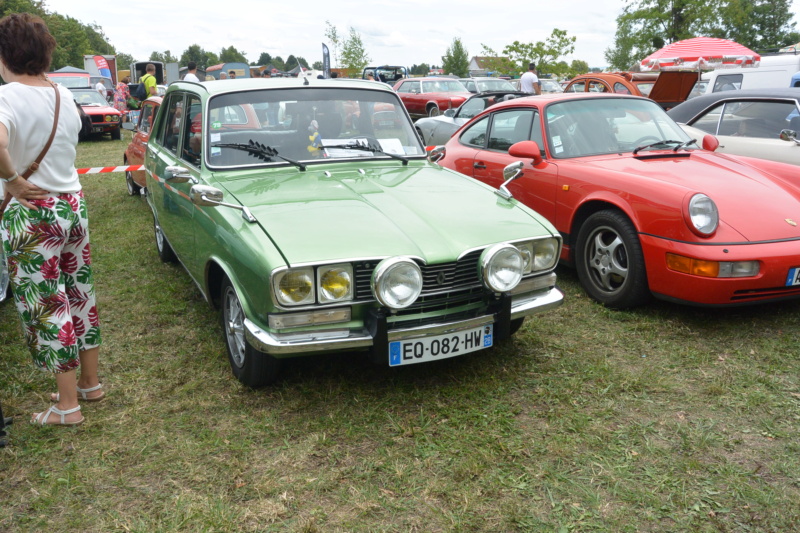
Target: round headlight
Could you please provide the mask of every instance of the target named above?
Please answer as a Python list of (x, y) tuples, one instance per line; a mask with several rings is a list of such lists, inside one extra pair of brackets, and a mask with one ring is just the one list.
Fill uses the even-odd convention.
[(506, 292), (514, 289), (521, 280), (525, 263), (523, 255), (516, 247), (510, 244), (498, 244), (484, 250), (481, 256), (480, 263), (481, 275), (485, 285), (494, 292)]
[(373, 273), (371, 281), (372, 292), (380, 304), (391, 309), (403, 309), (414, 303), (420, 295), (423, 283), (421, 271), (418, 265), (411, 259), (402, 257), (387, 258), (380, 262)]
[(303, 270), (289, 271), (282, 273), (277, 281), (276, 291), (276, 295), (282, 304), (291, 305), (309, 304), (314, 303), (314, 286), (313, 273), (311, 269), (301, 269)]
[(332, 267), (326, 270), (319, 268), (319, 281), (320, 303), (347, 300), (351, 299), (352, 281), (352, 275), (350, 267)]
[(689, 219), (694, 230), (704, 236), (712, 235), (716, 230), (719, 222), (719, 216), (717, 208), (713, 200), (704, 194), (698, 193), (693, 196), (689, 201), (688, 208)]

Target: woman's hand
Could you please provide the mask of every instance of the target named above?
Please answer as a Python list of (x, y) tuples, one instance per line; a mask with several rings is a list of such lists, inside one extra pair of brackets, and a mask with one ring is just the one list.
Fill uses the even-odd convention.
[(28, 200), (38, 200), (47, 198), (51, 194), (47, 191), (29, 182), (21, 176), (10, 182), (4, 183), (5, 191), (17, 199), (19, 203), (28, 208), (36, 210), (38, 208)]

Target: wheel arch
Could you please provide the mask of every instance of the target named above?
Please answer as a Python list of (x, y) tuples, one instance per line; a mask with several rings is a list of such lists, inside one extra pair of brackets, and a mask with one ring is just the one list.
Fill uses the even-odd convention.
[(568, 264), (574, 264), (574, 253), (577, 242), (578, 234), (585, 221), (592, 215), (597, 212), (608, 209), (616, 210), (622, 213), (630, 220), (637, 232), (640, 232), (640, 225), (633, 209), (629, 204), (618, 197), (614, 196), (610, 197), (602, 195), (592, 197), (587, 197), (575, 211), (569, 225), (569, 232), (565, 239), (565, 244), (569, 245), (569, 253)]

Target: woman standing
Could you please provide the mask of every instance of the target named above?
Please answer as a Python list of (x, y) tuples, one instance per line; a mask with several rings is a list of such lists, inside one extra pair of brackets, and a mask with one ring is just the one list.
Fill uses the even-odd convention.
[(114, 97), (114, 107), (123, 114), (123, 120), (127, 121), (129, 108), (128, 105), (128, 101), (130, 97), (130, 93), (128, 85), (130, 78), (127, 76), (122, 78), (115, 88)]
[[(7, 84), (0, 87), (0, 179), (11, 199), (2, 216), (0, 231), (11, 276), (15, 302), (22, 322), (25, 337), (36, 367), (55, 374), (58, 393), (50, 397), (56, 404), (32, 417), (31, 422), (42, 425), (78, 425), (84, 421), (78, 400), (97, 401), (105, 397), (97, 374), (100, 336), (92, 275), (86, 206), (74, 163), (81, 122), (69, 90), (51, 83), (45, 78), (56, 43), (42, 19), (26, 12), (0, 18), (0, 75)], [(57, 127), (50, 146), (46, 148), (57, 115)], [(33, 164), (43, 155), (37, 169), (32, 172)], [(77, 367), (82, 369), (78, 380)]]

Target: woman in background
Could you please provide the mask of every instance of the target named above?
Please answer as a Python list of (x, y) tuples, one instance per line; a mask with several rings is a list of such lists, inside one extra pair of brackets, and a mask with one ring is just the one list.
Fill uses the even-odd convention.
[(131, 97), (128, 85), (130, 78), (129, 76), (124, 76), (116, 86), (114, 94), (114, 107), (122, 113), (123, 121), (127, 121), (129, 108), (128, 105), (128, 101)]

